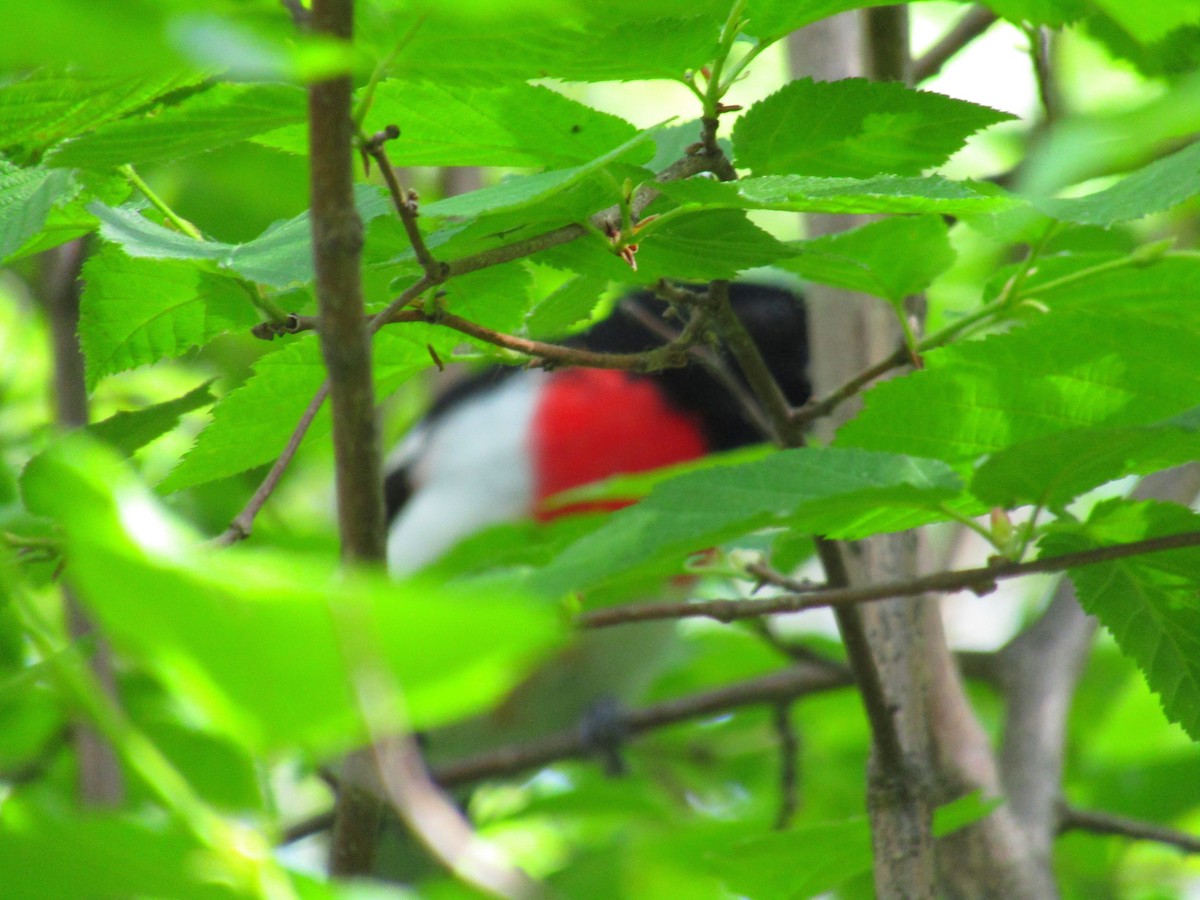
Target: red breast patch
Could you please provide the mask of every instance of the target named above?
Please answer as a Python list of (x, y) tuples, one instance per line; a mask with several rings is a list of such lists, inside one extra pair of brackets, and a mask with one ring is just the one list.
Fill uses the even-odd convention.
[(542, 502), (553, 494), (611, 476), (646, 471), (704, 456), (708, 449), (699, 416), (673, 408), (653, 380), (617, 370), (572, 369), (553, 373), (544, 388), (534, 415), (532, 432), (535, 481), (535, 514), (541, 521), (584, 510), (612, 509), (629, 504), (618, 501), (575, 505), (546, 510)]

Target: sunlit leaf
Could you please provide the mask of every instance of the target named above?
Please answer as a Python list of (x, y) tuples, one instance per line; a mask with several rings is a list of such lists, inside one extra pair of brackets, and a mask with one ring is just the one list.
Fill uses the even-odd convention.
[(40, 167), (22, 168), (11, 164), (0, 158), (0, 262), (13, 254), (43, 227), (52, 209), (70, 199), (80, 187), (69, 173)]
[(989, 505), (1010, 507), (1032, 503), (1058, 508), (1091, 489), (1129, 474), (1144, 474), (1178, 465), (1200, 458), (1200, 411), (1194, 409), (1161, 421), (1138, 426), (1078, 429), (1045, 436), (1006, 448), (988, 458), (977, 470), (971, 484), (972, 492)]
[(750, 107), (734, 127), (733, 140), (736, 164), (759, 176), (787, 174), (868, 178), (883, 173), (914, 176), (947, 160), (974, 132), (1013, 117), (1009, 114), (935, 93), (910, 90), (897, 83), (874, 83), (858, 78), (825, 83), (801, 78)]
[(1094, 268), (1087, 259), (1072, 263), (1076, 274), (1030, 284), (1030, 294), (1052, 310), (1002, 334), (926, 353), (922, 370), (882, 384), (868, 392), (863, 413), (840, 429), (838, 444), (907, 453), (958, 462), (1059, 432), (1094, 426), (1117, 427), (1156, 422), (1200, 405), (1200, 374), (1195, 365), (1195, 349), (1200, 338), (1200, 261), (1184, 258), (1167, 259), (1151, 265), (1111, 268), (1112, 258)]
[(659, 565), (769, 525), (785, 523), (811, 533), (850, 538), (903, 529), (940, 517), (939, 504), (959, 494), (961, 483), (948, 467), (935, 461), (887, 454), (812, 448), (786, 451), (743, 464), (708, 468), (659, 483), (642, 502), (613, 514), (604, 526), (575, 543), (535, 578), (551, 590), (579, 590), (648, 565)]
[(842, 233), (793, 244), (802, 253), (795, 258), (782, 261), (778, 265), (807, 279), (873, 295), (898, 303), (928, 287), (935, 277), (951, 265), (955, 259), (945, 222), (936, 216), (890, 218)]
[(951, 181), (937, 176), (918, 178), (883, 176), (868, 179), (811, 177), (796, 175), (744, 178), (736, 182), (719, 182), (701, 177), (659, 186), (664, 194), (682, 203), (694, 203), (709, 207), (777, 210), (822, 213), (927, 213), (962, 214), (996, 211), (1012, 207), (1017, 202), (996, 189), (975, 183)]
[(237, 142), (291, 122), (303, 121), (306, 109), (304, 92), (301, 88), (283, 85), (237, 85), (224, 83), (194, 95), (149, 117), (128, 118), (106, 124), (94, 131), (60, 145), (47, 157), (50, 166), (100, 168), (177, 159)]
[(84, 268), (85, 288), (82, 295), (79, 332), (86, 363), (88, 386), (93, 387), (106, 375), (176, 356), (227, 331), (248, 329), (259, 320), (245, 288), (232, 278), (185, 261), (132, 259), (113, 247), (91, 258)]
[(396, 708), (362, 709), (359, 689), (383, 679), (416, 728), (438, 725), (475, 711), (505, 691), (521, 673), (521, 665), (554, 641), (556, 613), (509, 591), (463, 596), (427, 583), (395, 583), (365, 572), (349, 577), (300, 554), (204, 548), (151, 499), (116, 458), (78, 440), (67, 440), (35, 459), (27, 468), (21, 485), (30, 509), (56, 519), (67, 533), (70, 560), (68, 576), (114, 643), (151, 667), (214, 728), (257, 753), (289, 746), (303, 746), (325, 754), (366, 741), (366, 722), (393, 729), (403, 725)]
[[(1114, 637), (1122, 651), (1138, 664), (1152, 690), (1158, 695), (1169, 719), (1180, 724), (1195, 739), (1200, 739), (1200, 606), (1197, 602), (1200, 549), (1193, 547), (1138, 556), (1072, 569), (1070, 575), (1085, 611), (1097, 616)], [(1040, 550), (1045, 557), (1181, 532), (1200, 530), (1200, 517), (1181, 506), (1154, 502), (1132, 503), (1117, 499), (1098, 505), (1084, 524), (1062, 525), (1041, 541)]]

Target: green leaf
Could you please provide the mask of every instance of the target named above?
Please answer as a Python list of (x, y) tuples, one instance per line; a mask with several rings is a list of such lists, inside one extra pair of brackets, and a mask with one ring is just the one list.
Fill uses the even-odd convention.
[[(635, 136), (637, 129), (623, 119), (588, 107), (546, 87), (517, 82), (499, 87), (449, 87), (431, 81), (415, 82), (388, 79), (377, 87), (363, 129), (372, 134), (393, 123), (400, 127), (400, 137), (387, 145), (388, 156), (395, 166), (518, 166), (563, 168), (584, 163)], [(307, 135), (304, 126), (286, 128), (261, 137), (258, 142), (294, 153), (307, 153)], [(364, 94), (361, 90), (355, 97), (360, 103)]]
[[(221, 880), (234, 878), (217, 855), (207, 850), (169, 820), (149, 821), (131, 816), (69, 815), (62, 810), (43, 810), (22, 799), (10, 798), (0, 811), (0, 828), (6, 837), (0, 844), (0, 877), (5, 885), (5, 895), (12, 900), (44, 900), (49, 897), (118, 896), (169, 896), (189, 900), (231, 900), (240, 895)], [(205, 868), (210, 878), (199, 876)]]
[(811, 280), (880, 297), (896, 303), (927, 288), (934, 278), (954, 262), (955, 254), (950, 244), (947, 227), (941, 216), (896, 217), (870, 224), (843, 233), (791, 244), (803, 252), (798, 257), (780, 262), (779, 266)]
[(70, 199), (80, 189), (71, 173), (40, 168), (22, 168), (11, 164), (0, 157), (0, 262), (4, 262), (43, 228), (51, 211)]
[(984, 798), (981, 790), (977, 790), (937, 807), (934, 811), (932, 831), (936, 838), (944, 837), (983, 819), (1005, 802), (1003, 797)]
[(703, 854), (701, 865), (721, 878), (730, 893), (737, 896), (790, 898), (811, 897), (828, 893), (861, 873), (870, 871), (872, 863), (870, 825), (866, 818), (852, 818), (844, 821), (797, 825), (783, 831), (727, 843)]
[[(687, 69), (698, 69), (711, 60), (728, 4), (723, 0), (699, 0), (693, 4), (663, 0), (652, 4), (628, 2), (587, 3), (582, 0), (558, 0), (545, 4), (493, 2), (472, 6), (457, 4), (425, 6), (419, 26), (413, 27), (413, 15), (400, 16), (381, 8), (359, 31), (378, 47), (380, 57), (389, 57), (389, 70), (407, 81), (432, 81), (449, 85), (494, 85), (499, 81), (553, 77), (568, 81), (602, 81), (665, 78), (676, 79)], [(392, 55), (398, 44), (403, 52)]]
[(801, 78), (751, 106), (737, 122), (733, 132), (736, 165), (750, 168), (754, 175), (791, 174), (866, 178), (881, 173), (915, 176), (946, 161), (974, 133), (993, 124), (1014, 118), (1007, 113), (937, 94), (908, 89), (897, 83), (875, 83), (859, 78), (826, 83)]
[[(365, 716), (378, 727), (434, 727), (478, 711), (509, 689), (528, 664), (554, 641), (559, 630), (553, 608), (499, 588), (469, 595), (425, 582), (391, 582), (383, 574), (339, 572), (334, 558), (322, 565), (308, 554), (267, 553), (243, 548), (207, 549), (166, 515), (114, 455), (79, 439), (66, 439), (30, 462), (21, 484), (30, 509), (58, 520), (68, 537), (68, 577), (116, 647), (152, 669), (211, 728), (258, 754), (298, 746), (325, 755), (366, 741)], [(385, 687), (383, 708), (362, 709), (354, 687), (364, 676)], [(391, 708), (402, 690), (406, 721), (400, 722)]]
[(940, 517), (938, 505), (961, 492), (960, 479), (946, 466), (938, 462), (883, 453), (807, 448), (784, 451), (754, 462), (708, 468), (659, 483), (642, 502), (613, 514), (603, 526), (570, 547), (534, 579), (551, 591), (584, 590), (643, 567), (660, 565), (722, 542), (769, 525), (785, 524), (811, 533), (850, 539), (880, 532), (902, 530)]
[[(64, 138), (80, 135), (139, 109), (162, 95), (197, 84), (203, 77), (193, 72), (174, 72), (117, 77), (51, 68), (39, 68), (24, 78), (0, 87), (0, 146), (48, 147)], [(7, 34), (9, 41), (15, 38), (10, 29)], [(55, 23), (55, 29), (62, 25), (61, 21)]]
[(80, 170), (70, 174), (71, 178), (77, 185), (72, 198), (58, 205), (52, 206), (39, 230), (34, 234), (16, 251), (8, 257), (8, 262), (34, 255), (93, 232), (97, 229), (97, 220), (86, 208), (93, 200), (100, 199), (108, 203), (119, 203), (128, 198), (131, 189), (125, 178), (114, 173), (97, 173)]
[(1025, 195), (1048, 197), (1064, 187), (1090, 178), (1107, 176), (1143, 165), (1185, 140), (1190, 142), (1200, 130), (1200, 73), (1193, 72), (1143, 104), (1132, 108), (1071, 117), (1051, 130), (1047, 137), (1033, 148), (1022, 168), (1021, 189)]
[(223, 83), (188, 97), (176, 105), (167, 107), (150, 117), (129, 118), (106, 124), (96, 130), (62, 144), (47, 156), (49, 166), (102, 168), (177, 159), (237, 142), (289, 123), (303, 121), (306, 113), (305, 92), (299, 87), (275, 84), (239, 85)]
[(934, 212), (953, 215), (999, 211), (1013, 207), (1018, 202), (990, 186), (968, 182), (955, 182), (936, 176), (909, 178), (886, 176), (868, 179), (824, 178), (791, 175), (747, 178), (734, 182), (718, 182), (704, 177), (657, 185), (662, 193), (681, 203), (695, 203), (710, 208), (761, 209), (819, 213), (894, 214)]
[(607, 285), (605, 280), (584, 276), (575, 276), (564, 283), (538, 304), (532, 308), (526, 317), (525, 324), (526, 331), (534, 338), (559, 338), (570, 332), (572, 327), (589, 319)]
[(1089, 490), (1129, 474), (1145, 474), (1200, 459), (1200, 408), (1194, 408), (1179, 415), (1140, 426), (1078, 429), (1050, 435), (1003, 449), (990, 457), (977, 469), (971, 484), (971, 491), (989, 506), (1015, 507), (1029, 502), (1057, 509)]
[(1027, 22), (1032, 24), (1060, 27), (1085, 15), (1090, 11), (1086, 0), (989, 0), (987, 5), (1004, 18), (1019, 25)]
[(108, 248), (89, 259), (82, 272), (85, 285), (81, 300), (79, 333), (85, 358), (88, 388), (92, 390), (102, 377), (163, 359), (176, 357), (192, 347), (203, 345), (221, 333), (249, 328), (259, 320), (245, 287), (235, 280), (185, 261), (131, 259), (115, 248)]
[(509, 333), (518, 331), (530, 306), (533, 277), (525, 261), (519, 260), (450, 279), (443, 288), (445, 296), (439, 300), (448, 311), (491, 329)]
[[(87, 208), (101, 221), (101, 234), (106, 240), (118, 244), (129, 256), (156, 259), (213, 260), (221, 266), (257, 282), (280, 288), (307, 283), (314, 278), (311, 254), (311, 230), (307, 211), (287, 221), (274, 223), (258, 237), (244, 244), (231, 244), (207, 240), (195, 240), (180, 233), (156, 224), (137, 211), (128, 207), (114, 208), (96, 201)], [(363, 221), (368, 222), (389, 210), (389, 201), (381, 188), (360, 183), (355, 189), (356, 206)]]
[(214, 380), (210, 379), (182, 396), (175, 399), (129, 411), (118, 412), (104, 420), (89, 425), (87, 431), (94, 437), (111, 446), (125, 456), (130, 456), (137, 450), (176, 427), (183, 415), (214, 402), (216, 398), (210, 390)]
[(1117, 223), (1136, 219), (1171, 208), (1200, 193), (1200, 141), (1155, 161), (1132, 173), (1110, 187), (1080, 198), (1034, 200), (1033, 204), (1043, 213), (1059, 220), (1107, 227)]
[[(1122, 652), (1137, 663), (1152, 690), (1158, 695), (1169, 720), (1179, 723), (1192, 738), (1200, 741), (1200, 604), (1196, 603), (1200, 590), (1200, 548), (1193, 547), (1138, 556), (1073, 569), (1069, 572), (1085, 611), (1097, 616), (1114, 637)], [(1180, 505), (1150, 502), (1134, 503), (1116, 499), (1097, 505), (1083, 525), (1061, 525), (1039, 543), (1041, 556), (1046, 557), (1182, 532), (1200, 530), (1200, 517)]]
[(1133, 0), (1094, 0), (1095, 4), (1111, 16), (1136, 39), (1144, 43), (1159, 40), (1178, 27), (1200, 22), (1200, 5), (1193, 0), (1161, 0), (1153, 4), (1140, 3)]
[(1195, 366), (1195, 348), (1200, 345), (1200, 260), (1169, 258), (1150, 265), (1112, 268), (1117, 259), (1095, 266), (1091, 257), (1073, 262), (1075, 274), (1031, 279), (1027, 292), (1051, 310), (1004, 334), (924, 353), (925, 369), (877, 386), (867, 394), (863, 413), (841, 428), (836, 443), (960, 462), (1059, 432), (1095, 426), (1118, 427), (1153, 423), (1200, 405), (1200, 375)]
[(641, 239), (636, 257), (639, 269), (645, 278), (670, 277), (697, 280), (728, 279), (747, 269), (769, 265), (791, 254), (788, 247), (750, 221), (743, 212), (731, 210), (707, 210), (673, 219)]
[(747, 21), (743, 33), (770, 41), (777, 40), (802, 27), (845, 11), (889, 5), (888, 0), (799, 0), (749, 0), (745, 6), (744, 17)]
[[(315, 335), (303, 335), (277, 350), (262, 357), (254, 364), (254, 374), (241, 386), (227, 394), (213, 409), (213, 420), (199, 436), (195, 444), (159, 486), (162, 491), (169, 492), (229, 476), (270, 462), (281, 452), (306, 407), (325, 379), (325, 370)], [(430, 366), (429, 344), (448, 358), (458, 340), (445, 331), (428, 326), (408, 324), (386, 328), (373, 338), (377, 396), (384, 397), (410, 377)], [(330, 434), (328, 409), (322, 409), (309, 430), (306, 441), (319, 440)]]
[[(469, 218), (485, 213), (515, 212), (543, 203), (572, 188), (578, 186), (599, 173), (608, 165), (618, 162), (642, 162), (650, 159), (651, 153), (647, 145), (659, 126), (638, 133), (620, 145), (582, 165), (529, 175), (511, 177), (496, 185), (442, 200), (424, 207), (422, 211), (426, 215), (436, 217)], [(615, 185), (609, 188), (613, 201), (617, 200), (617, 189)]]

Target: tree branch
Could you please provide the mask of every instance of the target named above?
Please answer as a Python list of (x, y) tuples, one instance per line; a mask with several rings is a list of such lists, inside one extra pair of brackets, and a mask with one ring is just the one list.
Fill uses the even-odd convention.
[[(704, 320), (692, 322), (669, 343), (651, 350), (634, 353), (603, 353), (570, 346), (543, 342), (495, 331), (454, 314), (442, 311), (427, 312), (423, 307), (381, 313), (372, 320), (372, 326), (418, 322), (446, 327), (498, 347), (534, 358), (555, 366), (571, 366), (606, 369), (618, 369), (646, 373), (687, 365), (689, 352), (704, 336)], [(278, 328), (285, 333), (297, 333), (319, 328), (320, 317), (293, 315), (288, 316)]]
[[(788, 703), (803, 697), (852, 685), (850, 671), (836, 664), (805, 662), (773, 673), (682, 698), (666, 701), (624, 713), (618, 722), (622, 732), (632, 737), (675, 724), (721, 714), (745, 706)], [(500, 748), (438, 766), (433, 773), (435, 780), (445, 788), (474, 784), (486, 779), (516, 776), (558, 761), (587, 758), (594, 754), (594, 746), (576, 727), (526, 743)], [(301, 839), (329, 827), (331, 816), (323, 815), (297, 824), (286, 831), (284, 843)]]
[(1059, 833), (1076, 830), (1100, 834), (1125, 837), (1134, 840), (1145, 840), (1175, 847), (1187, 854), (1200, 854), (1200, 837), (1168, 827), (1107, 812), (1092, 810), (1085, 810), (1063, 804), (1059, 808)]
[(945, 593), (969, 590), (981, 595), (994, 590), (997, 581), (1038, 573), (1060, 572), (1073, 568), (1200, 545), (1200, 532), (1182, 532), (1134, 542), (1116, 544), (1024, 562), (1000, 561), (987, 566), (951, 571), (858, 587), (819, 587), (783, 579), (781, 583), (789, 586), (793, 593), (758, 599), (722, 599), (699, 601), (642, 603), (616, 605), (583, 613), (577, 621), (581, 628), (600, 628), (654, 620), (704, 617), (726, 622), (766, 615), (827, 607), (840, 607), (934, 592)]
[(913, 61), (911, 69), (913, 84), (919, 84), (937, 75), (949, 60), (992, 26), (998, 17), (991, 9), (977, 4), (966, 12), (945, 35), (926, 51), (924, 55)]
[[(89, 414), (83, 357), (77, 337), (81, 286), (80, 278), (86, 247), (81, 238), (51, 250), (44, 258), (42, 293), (51, 336), (54, 373), (54, 395), (57, 424), (64, 429), (78, 429), (87, 426)], [(116, 753), (111, 745), (91, 723), (79, 722), (75, 728), (80, 800), (87, 805), (108, 807), (120, 805), (125, 795), (124, 777)], [(96, 682), (115, 705), (118, 701), (111, 649), (106, 640), (98, 636), (94, 642), (94, 651), (88, 663)], [(94, 625), (72, 589), (64, 584), (62, 594), (71, 639), (77, 642), (87, 639), (95, 633)]]

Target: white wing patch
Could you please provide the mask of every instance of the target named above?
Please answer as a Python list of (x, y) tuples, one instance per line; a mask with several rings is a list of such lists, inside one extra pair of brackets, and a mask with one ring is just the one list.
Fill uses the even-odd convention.
[(418, 457), (412, 470), (413, 494), (388, 531), (387, 563), (392, 574), (408, 574), (432, 563), (460, 541), (487, 526), (518, 520), (529, 514), (533, 505), (534, 479), (529, 441), (531, 423), (545, 373), (529, 371), (509, 376), (494, 389), (470, 398), (428, 426), (420, 426), (401, 445), (392, 459)]

